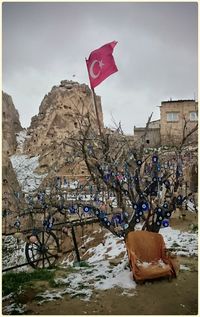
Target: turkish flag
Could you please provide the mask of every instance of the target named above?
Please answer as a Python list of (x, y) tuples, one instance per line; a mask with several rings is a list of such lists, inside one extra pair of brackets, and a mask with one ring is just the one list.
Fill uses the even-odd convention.
[(118, 42), (114, 41), (113, 42), (106, 44), (98, 49), (94, 50), (90, 55), (87, 61), (87, 58), (86, 61), (89, 76), (91, 89), (97, 86), (98, 85), (109, 76), (114, 73), (118, 71), (117, 67), (116, 67), (114, 59), (112, 55), (113, 51), (114, 48), (117, 43)]

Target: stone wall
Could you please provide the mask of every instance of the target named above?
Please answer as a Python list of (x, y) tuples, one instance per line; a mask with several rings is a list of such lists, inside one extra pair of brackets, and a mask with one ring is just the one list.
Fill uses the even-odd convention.
[[(149, 129), (147, 133), (146, 137), (144, 141), (145, 143), (145, 147), (156, 147), (160, 146), (160, 129), (158, 128), (154, 129)], [(136, 128), (134, 129), (134, 133), (135, 141), (139, 144), (137, 145), (141, 144), (142, 140), (142, 138), (145, 132), (145, 128)]]

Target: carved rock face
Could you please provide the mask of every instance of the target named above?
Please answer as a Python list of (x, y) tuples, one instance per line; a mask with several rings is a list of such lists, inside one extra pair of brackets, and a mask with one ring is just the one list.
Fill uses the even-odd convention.
[[(86, 120), (87, 115), (89, 114), (92, 124), (97, 128), (97, 121), (92, 94), (90, 88), (85, 84), (80, 84), (76, 82), (65, 80), (63, 80), (59, 86), (54, 86), (50, 92), (43, 99), (39, 108), (39, 113), (32, 118), (31, 125), (27, 132), (30, 138), (25, 141), (24, 149), (26, 154), (35, 155), (40, 155), (40, 166), (43, 170), (38, 169), (38, 172), (46, 172), (54, 166), (60, 170), (60, 167), (65, 163), (67, 153), (71, 153), (71, 148), (63, 145), (69, 135), (78, 132), (80, 127), (83, 127), (83, 120)], [(103, 116), (100, 97), (96, 96), (100, 121), (103, 128)]]
[(19, 118), (19, 114), (14, 105), (11, 96), (3, 92), (2, 95), (2, 124), (3, 144), (3, 152), (7, 152), (8, 156), (14, 154), (16, 147), (17, 143), (16, 142), (16, 136), (15, 134), (20, 131), (23, 130), (20, 123)]

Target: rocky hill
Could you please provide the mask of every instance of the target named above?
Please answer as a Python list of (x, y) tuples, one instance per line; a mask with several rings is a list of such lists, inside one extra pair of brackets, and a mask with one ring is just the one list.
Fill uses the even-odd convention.
[(19, 114), (13, 103), (11, 96), (3, 92), (2, 95), (2, 172), (3, 184), (8, 183), (15, 188), (19, 187), (12, 165), (10, 161), (10, 156), (16, 152), (17, 145), (17, 141), (16, 134), (23, 130), (22, 126), (21, 126), (19, 118)]
[[(59, 166), (63, 166), (66, 159), (66, 155), (70, 153), (71, 149), (64, 144), (64, 141), (73, 134), (75, 134), (84, 123), (87, 115), (89, 115), (91, 123), (97, 128), (96, 114), (93, 102), (92, 93), (90, 89), (86, 84), (82, 84), (72, 81), (62, 80), (59, 86), (54, 86), (50, 92), (43, 99), (39, 108), (39, 113), (32, 118), (30, 127), (28, 129), (27, 133), (29, 137), (26, 140), (24, 146), (24, 153), (31, 155), (39, 155), (40, 166), (38, 171), (43, 173), (55, 168), (59, 171)], [(103, 116), (100, 97), (96, 95), (97, 101), (97, 105), (100, 118), (101, 126), (103, 126)]]
[[(30, 127), (27, 130), (22, 128), (19, 118), (19, 114), (14, 105), (11, 96), (3, 92), (3, 178), (8, 184), (12, 184), (13, 191), (21, 191), (15, 175), (16, 174), (21, 186), (22, 190), (26, 192), (35, 188), (40, 184), (44, 175), (50, 174), (61, 175), (70, 173), (69, 168), (65, 166), (67, 155), (71, 153), (71, 148), (66, 145), (67, 138), (79, 132), (79, 128), (83, 126), (88, 118), (95, 129), (98, 129), (94, 104), (91, 89), (85, 84), (79, 84), (78, 82), (63, 80), (59, 85), (52, 87), (51, 91), (43, 98), (39, 108), (39, 113), (32, 118)], [(100, 97), (96, 95), (97, 104), (101, 127), (103, 127), (103, 116)], [(81, 164), (76, 167), (76, 174), (87, 174), (85, 164)], [(37, 177), (37, 183), (30, 179), (33, 175)], [(70, 170), (74, 170), (73, 162)], [(27, 171), (27, 179), (24, 178)], [(14, 165), (15, 171), (13, 170)]]
[[(2, 95), (2, 156), (2, 197), (3, 227), (6, 231), (7, 224), (4, 224), (5, 216), (8, 215), (11, 222), (15, 220), (16, 214), (10, 214), (10, 210), (17, 210), (17, 204), (16, 193), (21, 192), (21, 187), (17, 179), (16, 174), (14, 170), (10, 160), (10, 156), (16, 152), (17, 145), (17, 141), (16, 134), (23, 130), (22, 126), (21, 126), (19, 118), (19, 114), (14, 105), (11, 96), (3, 92)], [(21, 201), (23, 202), (23, 198)]]

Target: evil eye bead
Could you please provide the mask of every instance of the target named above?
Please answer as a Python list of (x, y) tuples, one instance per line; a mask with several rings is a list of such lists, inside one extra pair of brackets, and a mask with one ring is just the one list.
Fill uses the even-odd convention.
[(118, 223), (121, 224), (123, 220), (123, 215), (120, 214), (115, 217), (118, 219)]
[(75, 211), (76, 211), (74, 207), (70, 207), (70, 213), (75, 213)]
[(166, 203), (164, 203), (163, 206), (163, 208), (167, 209), (168, 208), (168, 204)]
[(182, 196), (180, 194), (177, 198), (177, 201), (181, 201), (182, 200)]
[(155, 154), (152, 158), (152, 162), (155, 163), (157, 163), (158, 159), (158, 158)]
[(111, 175), (109, 174), (108, 174), (104, 176), (104, 179), (107, 181), (109, 181)]
[(137, 160), (137, 162), (136, 162), (138, 166), (141, 166), (142, 165), (142, 161), (141, 160)]
[(166, 219), (162, 221), (163, 228), (164, 227), (168, 227), (169, 225), (169, 221)]
[(171, 216), (171, 212), (169, 211), (165, 213), (165, 216), (168, 218), (172, 217)]
[(124, 229), (126, 229), (130, 226), (127, 224), (126, 224), (124, 225)]
[(85, 213), (89, 212), (90, 208), (89, 210), (89, 207), (86, 206), (83, 208), (84, 212), (87, 212)]
[(142, 206), (141, 206), (144, 211), (145, 211), (149, 208), (148, 207), (147, 203), (143, 203)]

